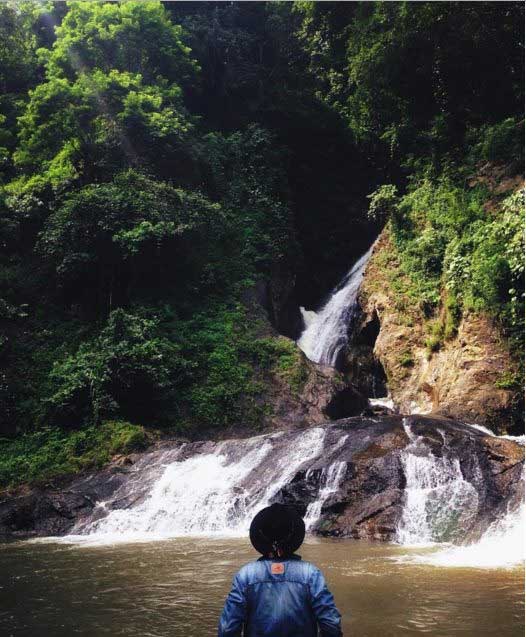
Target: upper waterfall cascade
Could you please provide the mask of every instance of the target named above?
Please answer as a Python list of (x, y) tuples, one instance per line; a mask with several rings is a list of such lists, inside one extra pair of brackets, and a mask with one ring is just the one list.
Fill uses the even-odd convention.
[(309, 359), (317, 363), (330, 366), (335, 366), (340, 352), (347, 342), (349, 326), (357, 310), (357, 299), (364, 272), (373, 250), (374, 243), (365, 254), (357, 261), (339, 284), (332, 292), (328, 300), (322, 308), (315, 312), (301, 309), (305, 327), (297, 343)]

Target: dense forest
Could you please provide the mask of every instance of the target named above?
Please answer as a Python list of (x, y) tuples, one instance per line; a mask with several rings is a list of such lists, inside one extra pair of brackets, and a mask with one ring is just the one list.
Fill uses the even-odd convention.
[(431, 355), (453, 336), (464, 312), (488, 315), (513, 356), (516, 372), (500, 379), (503, 387), (522, 387), (524, 317), (523, 192), (498, 187), (523, 171), (524, 5), (520, 2), (66, 2), (18, 1), (0, 6), (0, 355), (0, 482), (4, 484), (65, 473), (108, 460), (115, 453), (144, 445), (154, 431), (186, 436), (209, 435), (240, 424), (258, 431), (270, 407), (265, 401), (267, 373), (278, 373), (294, 388), (303, 381), (295, 339), (298, 335), (298, 306), (314, 308), (382, 230), (387, 231), (404, 275), (404, 296), (433, 324), (427, 343)]

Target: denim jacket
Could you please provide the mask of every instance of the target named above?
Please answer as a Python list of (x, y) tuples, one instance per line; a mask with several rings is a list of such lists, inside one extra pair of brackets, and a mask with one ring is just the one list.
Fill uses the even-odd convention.
[(341, 616), (336, 608), (333, 597), (327, 587), (321, 571), (309, 562), (302, 561), (298, 555), (284, 560), (261, 558), (242, 567), (233, 579), (232, 588), (227, 598), (219, 624), (218, 637), (314, 637), (319, 634), (323, 637), (341, 637)]

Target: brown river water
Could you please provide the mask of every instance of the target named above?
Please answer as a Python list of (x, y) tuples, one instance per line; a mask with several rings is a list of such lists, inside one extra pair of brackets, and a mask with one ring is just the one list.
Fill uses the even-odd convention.
[[(203, 637), (216, 634), (217, 621), (233, 575), (242, 564), (257, 557), (246, 539), (181, 538), (163, 541), (100, 546), (21, 542), (0, 545), (0, 636), (11, 636), (130, 635), (148, 637)], [(424, 634), (438, 636), (465, 635), (520, 636), (524, 634), (524, 575), (522, 567), (502, 569), (450, 568), (411, 563), (411, 557), (417, 549), (349, 540), (334, 540), (309, 538), (299, 552), (323, 570), (343, 617), (344, 635), (375, 637), (404, 636)]]

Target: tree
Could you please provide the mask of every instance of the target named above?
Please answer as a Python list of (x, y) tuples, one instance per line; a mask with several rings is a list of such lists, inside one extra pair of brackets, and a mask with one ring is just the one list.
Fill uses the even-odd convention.
[(140, 292), (151, 294), (172, 284), (186, 290), (195, 283), (209, 257), (207, 249), (211, 241), (217, 241), (223, 231), (223, 218), (220, 206), (212, 203), (198, 193), (186, 192), (132, 171), (127, 171), (116, 176), (113, 182), (89, 185), (69, 195), (46, 223), (40, 236), (37, 248), (47, 264), (51, 266), (68, 302), (82, 302), (86, 306), (106, 312), (122, 303), (126, 304)]
[(55, 391), (47, 401), (48, 418), (54, 422), (74, 426), (88, 423), (97, 424), (103, 419), (118, 416), (123, 416), (132, 420), (159, 418), (161, 412), (166, 419), (167, 412), (174, 413), (177, 387), (183, 382), (191, 365), (181, 357), (178, 346), (163, 336), (158, 319), (147, 318), (118, 309), (112, 312), (99, 336), (82, 344), (76, 352), (55, 364), (50, 375)]
[(197, 72), (197, 65), (191, 60), (189, 49), (182, 43), (182, 29), (170, 22), (163, 7), (156, 2), (95, 3), (89, 2), (68, 3), (69, 10), (57, 31), (57, 38), (50, 50), (39, 50), (45, 65), (46, 80), (30, 92), (30, 100), (20, 122), (19, 146), (15, 154), (15, 163), (25, 174), (10, 186), (11, 193), (19, 196), (27, 191), (40, 193), (49, 186), (56, 192), (78, 181), (82, 184), (104, 180), (125, 166), (152, 166), (162, 175), (170, 174), (180, 184), (191, 174), (194, 151), (191, 136), (193, 124), (183, 102), (183, 88)]
[(467, 3), (463, 2), (435, 3), (431, 2), (365, 3), (305, 3), (297, 3), (304, 17), (302, 35), (304, 43), (311, 56), (311, 68), (326, 99), (345, 115), (353, 132), (359, 139), (380, 140), (392, 152), (422, 154), (422, 143), (432, 150), (441, 150), (462, 142), (468, 124), (494, 123), (507, 116), (521, 113), (523, 101), (523, 44), (522, 27), (524, 11), (522, 3), (514, 2)]

